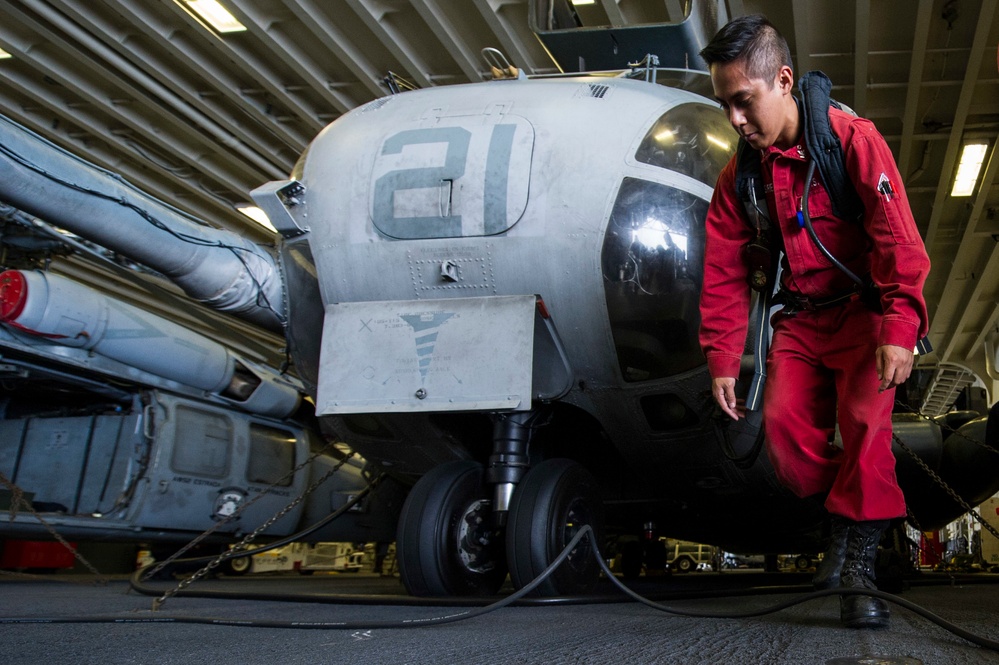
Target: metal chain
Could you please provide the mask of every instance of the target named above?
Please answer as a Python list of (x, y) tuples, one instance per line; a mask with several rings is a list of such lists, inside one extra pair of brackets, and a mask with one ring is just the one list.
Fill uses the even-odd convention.
[[(976, 520), (979, 524), (996, 538), (999, 539), (999, 532), (989, 524), (968, 504), (934, 471), (893, 433), (893, 438), (906, 453), (959, 505)], [(956, 429), (939, 422), (897, 399), (895, 403), (905, 409), (909, 413), (914, 414), (944, 430), (949, 430), (953, 434), (984, 449), (991, 453), (999, 455), (999, 451), (985, 442), (979, 441), (968, 436)], [(915, 519), (910, 511), (909, 516), (915, 523)], [(915, 526), (919, 528), (918, 521)]]
[(152, 610), (156, 611), (170, 598), (206, 575), (223, 561), (234, 557), (234, 552), (239, 552), (247, 549), (247, 545), (255, 539), (258, 535), (284, 516), (299, 504), (348, 462), (356, 453), (350, 452), (347, 456), (320, 478), (309, 486), (301, 495), (297, 497), (272, 517), (232, 547), (231, 551), (221, 553), (190, 577), (183, 580), (175, 587), (167, 591), (160, 597), (153, 601)]
[(976, 520), (977, 520), (982, 527), (988, 531), (999, 540), (999, 532), (974, 511), (974, 508), (966, 502), (935, 472), (893, 432), (892, 436), (895, 441), (916, 463), (926, 473), (960, 506)]
[(107, 585), (109, 580), (94, 566), (84, 557), (47, 521), (34, 508), (29, 501), (24, 499), (24, 491), (16, 485), (0, 471), (0, 482), (9, 489), (12, 495), (10, 510), (10, 519), (11, 523), (17, 515), (19, 507), (23, 507), (35, 517), (59, 543), (74, 555), (72, 556), (96, 576), (94, 583), (102, 586)]
[[(193, 539), (154, 567), (147, 573), (143, 574), (142, 581), (145, 581), (156, 575), (174, 561), (199, 544), (210, 535), (230, 522), (239, 518), (242, 513), (280, 484), (292, 477), (318, 457), (324, 454), (335, 444), (331, 441), (321, 449), (311, 455), (280, 478), (274, 481), (255, 497), (239, 506), (236, 510)], [(355, 454), (351, 452), (346, 459)]]
[(935, 425), (942, 430), (946, 430), (955, 435), (993, 454), (999, 455), (999, 450), (991, 446), (986, 443), (972, 438), (954, 428), (939, 422), (928, 416), (920, 412), (915, 410), (910, 406), (897, 399), (895, 401), (896, 405), (903, 407), (907, 413), (913, 414)]

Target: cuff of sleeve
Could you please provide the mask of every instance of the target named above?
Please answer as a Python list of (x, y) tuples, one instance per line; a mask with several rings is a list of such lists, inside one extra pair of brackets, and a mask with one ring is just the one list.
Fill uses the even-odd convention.
[(707, 360), (709, 372), (712, 378), (723, 378), (725, 377), (738, 378), (740, 372), (741, 356), (720, 355), (714, 354), (707, 357)]
[(882, 321), (880, 333), (878, 341), (878, 346), (892, 345), (912, 350), (916, 345), (918, 333), (918, 325), (910, 321), (895, 319), (890, 319), (886, 317)]

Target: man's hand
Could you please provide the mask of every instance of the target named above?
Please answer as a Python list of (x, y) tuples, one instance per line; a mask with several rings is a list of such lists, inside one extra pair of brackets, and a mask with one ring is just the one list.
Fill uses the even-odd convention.
[(876, 353), (876, 366), (879, 382), (879, 393), (894, 387), (906, 381), (911, 372), (913, 364), (913, 354), (912, 350), (892, 345), (884, 345), (877, 348)]
[(723, 411), (733, 419), (737, 421), (740, 417), (740, 413), (737, 409), (737, 402), (734, 390), (736, 379), (731, 377), (722, 377), (712, 379), (712, 395)]

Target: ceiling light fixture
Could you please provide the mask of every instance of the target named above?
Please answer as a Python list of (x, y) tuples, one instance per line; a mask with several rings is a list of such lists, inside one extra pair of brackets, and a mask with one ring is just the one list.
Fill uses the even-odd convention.
[(247, 204), (236, 204), (236, 209), (241, 213), (263, 227), (274, 233), (278, 233), (276, 229), (272, 224), (266, 214), (261, 208)]
[(245, 31), (246, 27), (242, 24), (226, 9), (216, 0), (185, 0), (187, 6), (210, 25), (215, 30), (220, 33), (227, 33)]
[(11, 54), (0, 48), (0, 59), (4, 59), (13, 58), (12, 54)]
[(595, 4), (596, 0), (571, 0), (572, 4), (575, 6), (587, 5), (591, 5)]
[(975, 142), (964, 145), (951, 192), (951, 197), (964, 197), (971, 196), (974, 191), (989, 144), (985, 142)]

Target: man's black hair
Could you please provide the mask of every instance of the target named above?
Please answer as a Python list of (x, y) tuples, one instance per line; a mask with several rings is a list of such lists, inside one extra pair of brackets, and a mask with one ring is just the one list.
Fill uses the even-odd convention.
[(792, 67), (790, 52), (785, 39), (763, 14), (756, 14), (736, 18), (722, 27), (700, 54), (709, 67), (714, 64), (724, 64), (743, 59), (746, 61), (747, 73), (750, 77), (765, 80), (772, 85), (780, 68), (784, 66)]

